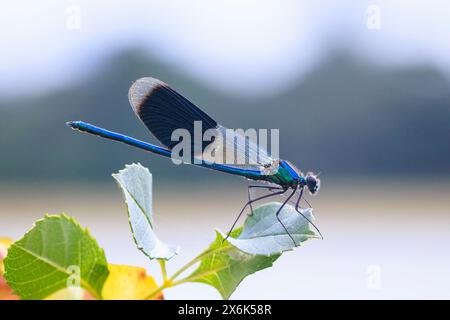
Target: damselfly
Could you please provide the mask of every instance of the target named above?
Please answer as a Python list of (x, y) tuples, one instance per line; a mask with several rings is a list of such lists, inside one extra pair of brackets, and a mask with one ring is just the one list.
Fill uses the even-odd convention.
[[(129, 101), (135, 113), (150, 131), (164, 146), (159, 146), (147, 143), (128, 136), (107, 130), (82, 121), (72, 121), (67, 123), (71, 128), (112, 140), (118, 141), (162, 156), (173, 158), (173, 149), (179, 141), (174, 141), (172, 134), (176, 129), (183, 129), (194, 136), (195, 124), (199, 122), (202, 124), (202, 134), (211, 130), (219, 136), (227, 130), (192, 103), (164, 82), (148, 77), (135, 81), (129, 89)], [(279, 217), (280, 212), (288, 202), (294, 203), (296, 211), (300, 214), (320, 232), (301, 212), (300, 204), (305, 187), (312, 194), (316, 194), (320, 186), (320, 181), (317, 176), (310, 172), (305, 175), (290, 162), (270, 156), (264, 148), (259, 145), (236, 136), (227, 139), (222, 149), (232, 148), (238, 153), (243, 153), (245, 159), (254, 158), (258, 161), (241, 164), (237, 164), (214, 161), (210, 159), (201, 157), (194, 152), (192, 157), (194, 165), (244, 177), (251, 180), (268, 183), (265, 185), (254, 185), (248, 186), (248, 201), (239, 213), (228, 234), (232, 231), (240, 217), (248, 206), (253, 213), (253, 204), (257, 201), (280, 195), (286, 195), (286, 198), (275, 214), (278, 220), (292, 240), (296, 243)], [(212, 139), (208, 142), (202, 141), (200, 147), (195, 140), (192, 144), (192, 150), (204, 151), (216, 147), (219, 143)], [(251, 190), (263, 189), (269, 193), (252, 199)], [(295, 201), (291, 200), (297, 192), (299, 194)], [(246, 143), (239, 143), (235, 141), (246, 141)]]

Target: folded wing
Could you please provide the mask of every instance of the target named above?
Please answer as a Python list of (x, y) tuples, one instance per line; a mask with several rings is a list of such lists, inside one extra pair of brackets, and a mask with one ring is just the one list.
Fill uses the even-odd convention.
[[(265, 149), (259, 146), (256, 141), (250, 140), (241, 134), (231, 131), (220, 125), (204, 112), (164, 82), (154, 78), (148, 77), (136, 80), (129, 90), (129, 101), (136, 114), (155, 137), (165, 146), (171, 149), (180, 141), (172, 141), (172, 132), (177, 129), (185, 129), (191, 134), (191, 150), (201, 150), (199, 154), (194, 154), (195, 159), (201, 158), (205, 161), (225, 164), (231, 167), (258, 170), (267, 172), (277, 161), (268, 155)], [(201, 130), (202, 138), (208, 129), (213, 138), (209, 141), (201, 141), (201, 147), (195, 145), (194, 136), (194, 124), (197, 120), (202, 122)], [(229, 155), (233, 153), (233, 158)]]

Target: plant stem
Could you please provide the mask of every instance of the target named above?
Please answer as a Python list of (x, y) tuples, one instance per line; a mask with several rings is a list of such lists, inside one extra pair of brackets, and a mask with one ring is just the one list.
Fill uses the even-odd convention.
[(165, 262), (166, 261), (162, 259), (158, 259), (159, 264), (160, 264), (163, 280), (163, 284), (167, 282), (168, 280), (167, 276), (167, 272)]
[(171, 278), (173, 281), (176, 278), (186, 270), (193, 265), (198, 262), (201, 256), (202, 255), (198, 256), (186, 264), (182, 267), (176, 272), (175, 272)]
[(225, 251), (230, 249), (230, 246), (224, 246), (218, 250), (209, 251), (211, 250), (205, 251), (197, 256), (189, 262), (182, 267), (169, 278), (167, 276), (167, 272), (165, 264), (165, 260), (161, 259), (158, 259), (161, 269), (163, 280), (163, 284), (148, 295), (144, 300), (150, 300), (154, 298), (157, 294), (164, 290), (189, 281), (192, 280), (188, 277), (177, 281), (173, 281), (185, 271), (206, 256), (216, 253), (219, 251)]
[(159, 287), (152, 292), (146, 297), (145, 296), (144, 300), (149, 300), (153, 299), (156, 295), (165, 289), (170, 287), (173, 286), (169, 283), (165, 283)]
[(162, 285), (149, 294), (144, 300), (150, 300), (156, 296), (159, 293), (165, 289), (175, 286), (183, 282), (183, 280), (174, 282), (173, 280), (190, 267), (197, 262), (198, 262), (205, 252), (204, 252), (189, 262), (177, 271), (172, 277), (168, 278), (167, 276), (167, 272), (165, 264), (165, 260), (161, 259), (158, 259), (161, 269), (163, 280), (163, 281)]
[(171, 278), (171, 280), (173, 280), (178, 277), (185, 271), (193, 265), (198, 262), (203, 258), (207, 256), (215, 253), (229, 250), (232, 247), (228, 246), (223, 246), (219, 249), (213, 250), (207, 250), (200, 254), (181, 268), (176, 272), (175, 272)]

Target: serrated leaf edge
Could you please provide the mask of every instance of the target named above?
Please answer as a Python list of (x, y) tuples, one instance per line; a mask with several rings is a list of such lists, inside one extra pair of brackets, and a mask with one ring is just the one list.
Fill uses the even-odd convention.
[[(29, 230), (19, 239), (10, 245), (10, 248), (15, 247), (29, 254), (38, 258), (49, 265), (50, 265), (59, 271), (64, 273), (70, 276), (71, 274), (67, 272), (67, 270), (55, 264), (51, 261), (45, 258), (36, 255), (36, 253), (32, 252), (25, 248), (17, 245), (16, 243), (20, 241), (26, 237), (33, 229), (44, 223), (46, 219), (56, 219), (63, 218), (72, 223), (85, 233), (96, 244), (100, 251), (106, 259), (106, 256), (103, 248), (99, 246), (97, 241), (91, 234), (88, 228), (84, 228), (75, 218), (68, 215), (64, 213), (58, 214), (50, 214), (46, 213), (43, 218), (38, 219), (34, 222)], [(101, 290), (97, 293), (95, 289), (90, 286), (84, 279), (80, 279), (80, 284), (94, 296), (101, 300)], [(3, 261), (5, 268), (5, 272), (3, 275), (9, 286), (11, 282), (10, 279), (8, 279), (10, 271), (7, 271), (8, 258), (8, 254)], [(11, 287), (14, 293), (20, 296), (12, 286)]]

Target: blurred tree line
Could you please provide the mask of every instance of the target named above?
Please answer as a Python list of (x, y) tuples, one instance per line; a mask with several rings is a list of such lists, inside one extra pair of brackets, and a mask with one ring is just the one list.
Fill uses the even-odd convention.
[(290, 160), (303, 170), (323, 171), (326, 175), (347, 176), (374, 176), (397, 175), (414, 176), (426, 173), (448, 177), (450, 173), (450, 99), (449, 82), (440, 71), (429, 65), (388, 68), (355, 58), (352, 54), (339, 50), (333, 52), (305, 77), (292, 83), (276, 95), (259, 99), (241, 98), (215, 91), (137, 48), (131, 48), (114, 54), (83, 80), (50, 93), (13, 100), (0, 100), (0, 178), (2, 182), (39, 180), (58, 181), (110, 181), (110, 174), (122, 168), (124, 164), (138, 161), (156, 171), (164, 182), (175, 181), (172, 176), (180, 175), (201, 179), (219, 179), (223, 175), (206, 173), (200, 169), (184, 166), (175, 166), (166, 160), (123, 145), (70, 131), (65, 122), (71, 120), (82, 120), (151, 142), (157, 142), (135, 116), (128, 102), (127, 91), (133, 80), (145, 76), (156, 77), (170, 84), (225, 126), (232, 128), (280, 128), (280, 152), (283, 158)]

